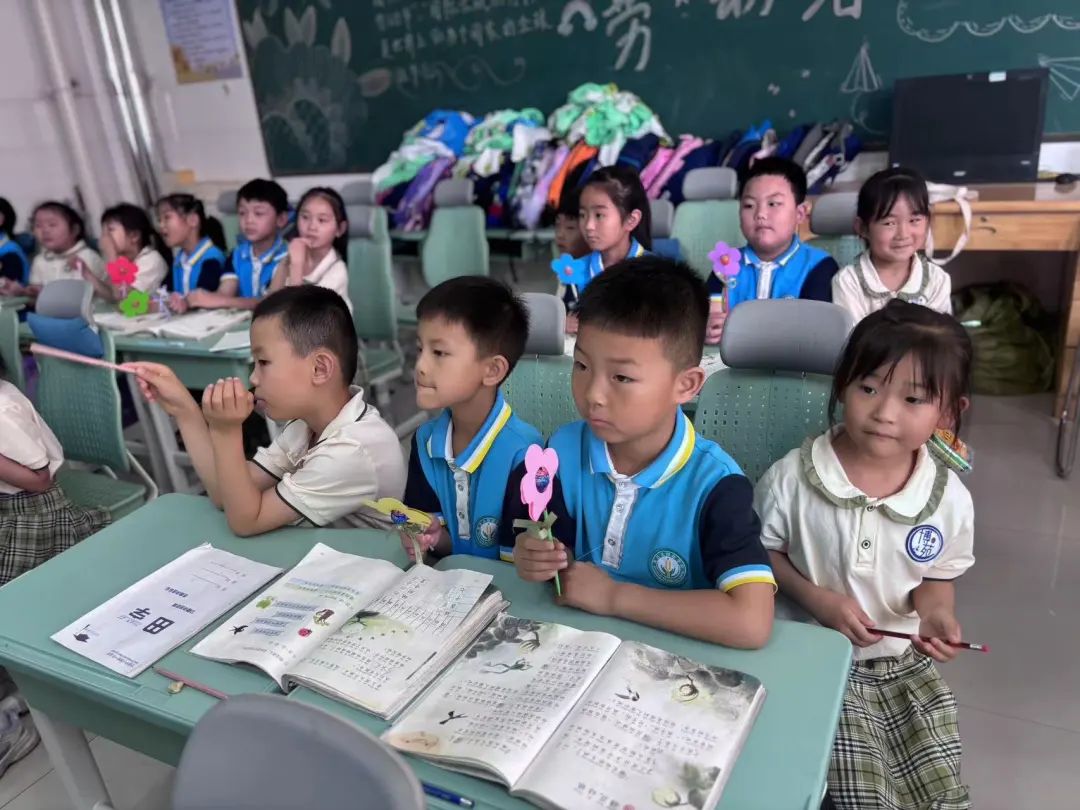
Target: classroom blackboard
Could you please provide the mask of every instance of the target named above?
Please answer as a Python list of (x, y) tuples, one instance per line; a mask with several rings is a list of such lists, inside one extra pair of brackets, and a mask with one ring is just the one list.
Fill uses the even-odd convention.
[(612, 82), (637, 94), (656, 111), (669, 132), (717, 136), (768, 117), (781, 133), (798, 123), (842, 117), (853, 119), (866, 140), (886, 142), (890, 124), (892, 81), (910, 76), (1014, 69), (1041, 65), (1050, 69), (1051, 83), (1046, 116), (1047, 133), (1080, 133), (1080, 0), (237, 0), (262, 131), (273, 173), (369, 171), (384, 161), (406, 129), (434, 108), (463, 109), (479, 115), (501, 108), (535, 106), (548, 113), (564, 102), (569, 91), (585, 81)]

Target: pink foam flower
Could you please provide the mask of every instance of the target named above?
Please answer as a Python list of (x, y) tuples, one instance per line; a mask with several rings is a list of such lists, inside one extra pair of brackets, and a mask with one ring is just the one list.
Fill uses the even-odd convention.
[(535, 443), (528, 448), (525, 457), (525, 474), (522, 479), (520, 488), (522, 501), (528, 508), (530, 518), (534, 521), (539, 521), (552, 498), (554, 477), (558, 469), (559, 461), (556, 451), (551, 448), (542, 448)]
[(111, 281), (115, 285), (130, 285), (134, 283), (138, 269), (134, 262), (125, 257), (120, 257), (108, 263), (106, 269)]

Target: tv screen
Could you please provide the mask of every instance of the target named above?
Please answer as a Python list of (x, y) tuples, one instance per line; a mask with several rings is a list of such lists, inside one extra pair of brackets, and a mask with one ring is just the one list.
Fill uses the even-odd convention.
[(894, 91), (892, 135), (890, 141), (890, 164), (907, 166), (919, 170), (931, 181), (952, 184), (1032, 181), (1036, 179), (1043, 131), (1048, 78), (1046, 68), (927, 77), (896, 80)]

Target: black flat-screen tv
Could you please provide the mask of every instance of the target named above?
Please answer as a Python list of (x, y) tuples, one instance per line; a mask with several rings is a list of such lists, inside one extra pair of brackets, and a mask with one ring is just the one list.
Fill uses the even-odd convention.
[(917, 169), (931, 181), (952, 184), (1020, 182), (1036, 180), (1043, 132), (1049, 71), (1042, 68), (904, 79), (895, 81), (892, 131), (889, 150), (890, 165), (901, 165)]

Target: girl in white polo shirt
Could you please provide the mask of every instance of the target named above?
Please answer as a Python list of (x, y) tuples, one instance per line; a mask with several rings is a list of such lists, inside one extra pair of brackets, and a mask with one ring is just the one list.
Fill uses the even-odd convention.
[[(829, 771), (829, 789), (837, 808), (970, 808), (969, 791), (960, 776), (961, 747), (955, 699), (933, 663), (952, 660), (962, 633), (954, 612), (954, 581), (973, 564), (973, 504), (959, 477), (931, 454), (927, 444), (937, 429), (958, 432), (961, 414), (967, 408), (973, 349), (965, 330), (950, 316), (897, 299), (856, 325), (835, 374), (831, 405), (843, 404), (844, 422), (786, 455), (758, 481), (754, 501), (781, 594), (822, 624), (843, 633), (854, 646), (854, 657)], [(876, 628), (911, 634), (909, 640), (883, 637)]]

